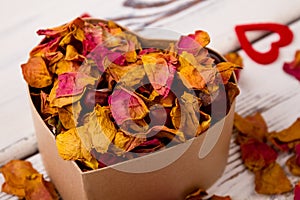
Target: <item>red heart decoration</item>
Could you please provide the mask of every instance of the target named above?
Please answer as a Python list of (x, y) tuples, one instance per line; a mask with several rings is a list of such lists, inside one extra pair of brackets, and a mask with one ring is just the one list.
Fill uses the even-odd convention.
[[(248, 55), (248, 56), (256, 62), (262, 64), (269, 64), (273, 62), (278, 58), (279, 52), (279, 48), (287, 45), (291, 43), (293, 39), (293, 33), (289, 28), (288, 26), (280, 24), (272, 23), (260, 23), (256, 24), (236, 25), (235, 30), (236, 33), (241, 46), (243, 49)], [(246, 32), (249, 31), (257, 31), (259, 30), (264, 31), (268, 31), (279, 34), (279, 40), (271, 44), (271, 49), (267, 52), (262, 53), (255, 50), (252, 45), (249, 41), (246, 36)]]

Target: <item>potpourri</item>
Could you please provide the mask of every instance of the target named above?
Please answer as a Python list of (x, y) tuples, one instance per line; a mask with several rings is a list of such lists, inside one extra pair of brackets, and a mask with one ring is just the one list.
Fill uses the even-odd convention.
[(111, 21), (91, 20), (84, 18), (77, 19), (58, 27), (38, 31), (38, 35), (43, 35), (44, 39), (31, 51), (29, 60), (21, 66), (24, 78), (28, 84), (33, 101), (42, 118), (54, 134), (59, 154), (63, 159), (77, 161), (83, 170), (100, 168), (140, 156), (175, 145), (182, 143), (205, 132), (212, 124), (225, 117), (239, 91), (234, 79), (233, 72), (242, 66), (223, 61), (222, 58), (212, 57), (213, 52), (205, 47), (210, 41), (209, 35), (204, 31), (198, 31), (187, 36), (182, 36), (164, 49), (152, 48), (143, 48), (140, 43), (138, 37)]

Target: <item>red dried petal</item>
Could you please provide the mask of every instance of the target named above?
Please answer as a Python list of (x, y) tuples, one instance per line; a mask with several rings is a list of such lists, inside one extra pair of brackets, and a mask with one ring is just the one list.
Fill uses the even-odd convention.
[(299, 81), (300, 81), (300, 50), (297, 50), (295, 54), (294, 60), (291, 62), (285, 62), (283, 66), (283, 70), (287, 73), (293, 76)]
[(299, 183), (295, 186), (294, 191), (294, 200), (300, 200), (300, 182), (297, 182)]
[(278, 153), (272, 148), (265, 143), (252, 139), (250, 139), (245, 143), (241, 145), (241, 149), (242, 159), (244, 163), (249, 169), (253, 171), (257, 171), (262, 169), (266, 167), (272, 163), (277, 159)]

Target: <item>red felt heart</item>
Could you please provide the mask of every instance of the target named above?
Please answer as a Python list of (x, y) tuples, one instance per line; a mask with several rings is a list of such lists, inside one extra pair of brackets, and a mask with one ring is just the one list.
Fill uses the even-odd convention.
[[(281, 24), (271, 23), (257, 23), (259, 24), (255, 24), (237, 25), (235, 28), (236, 33), (239, 41), (242, 48), (248, 55), (248, 56), (256, 62), (262, 64), (269, 64), (273, 62), (278, 58), (279, 52), (279, 48), (287, 45), (291, 43), (293, 39), (293, 33), (289, 28), (289, 27)], [(271, 49), (267, 52), (262, 53), (255, 50), (252, 45), (249, 41), (246, 36), (246, 31), (268, 31), (279, 34), (279, 40), (271, 44)]]

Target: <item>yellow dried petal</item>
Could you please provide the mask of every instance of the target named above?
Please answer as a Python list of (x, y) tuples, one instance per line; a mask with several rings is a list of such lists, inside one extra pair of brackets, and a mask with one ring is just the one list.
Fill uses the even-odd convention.
[(293, 189), (291, 184), (284, 171), (276, 162), (268, 167), (262, 170), (255, 173), (255, 191), (260, 194), (266, 194), (270, 195), (275, 194), (281, 194), (287, 192), (289, 192)]
[(81, 111), (81, 106), (80, 102), (76, 102), (76, 103), (62, 107), (63, 108), (58, 108), (58, 113), (59, 119), (64, 127), (64, 128), (68, 129), (75, 128), (77, 125), (77, 120)]
[(77, 128), (73, 128), (56, 136), (56, 144), (58, 151), (59, 155), (65, 160), (80, 160), (84, 161), (85, 160), (89, 161), (93, 158), (92, 157), (88, 150), (84, 147), (78, 135), (78, 133)]

